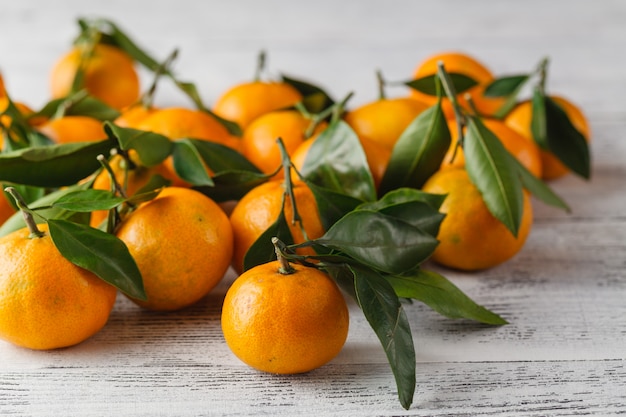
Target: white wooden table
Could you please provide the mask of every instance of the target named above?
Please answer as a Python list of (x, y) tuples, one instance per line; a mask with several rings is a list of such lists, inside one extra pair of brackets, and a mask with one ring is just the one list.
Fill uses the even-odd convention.
[[(144, 46), (162, 59), (176, 46), (182, 52), (175, 70), (184, 78), (195, 81), (209, 103), (230, 85), (251, 78), (258, 49), (268, 50), (270, 69), (315, 81), (339, 98), (354, 90), (353, 106), (376, 97), (374, 70), (381, 69), (389, 79), (406, 80), (419, 60), (436, 51), (458, 49), (474, 54), (498, 74), (529, 71), (545, 54), (551, 57), (549, 88), (576, 101), (588, 114), (593, 130), (593, 171), (590, 183), (570, 176), (552, 184), (574, 210), (569, 214), (535, 203), (536, 223), (523, 251), (510, 262), (490, 270), (472, 274), (442, 271), (476, 301), (503, 315), (511, 324), (496, 328), (442, 318), (419, 303), (407, 307), (417, 351), (417, 389), (412, 409), (404, 411), (397, 400), (394, 381), (379, 343), (355, 305), (351, 305), (351, 328), (345, 350), (331, 363), (311, 373), (294, 377), (261, 374), (240, 363), (227, 349), (220, 331), (220, 305), (232, 274), (211, 295), (189, 310), (167, 314), (142, 311), (120, 296), (107, 326), (93, 338), (73, 348), (46, 352), (29, 351), (0, 342), (0, 414), (30, 416), (88, 416), (297, 415), (546, 416), (626, 414), (626, 101), (626, 2), (619, 0), (596, 2), (527, 0), (523, 2), (481, 1), (322, 1), (312, 2), (264, 1), (200, 2), (189, 0), (138, 2), (61, 0), (52, 2), (40, 1), (3, 2), (0, 14), (0, 68), (12, 97), (38, 107), (48, 98), (47, 75), (52, 62), (65, 51), (76, 32), (76, 16), (106, 16), (116, 21)], [(186, 103), (175, 91), (163, 88), (157, 99), (166, 104)], [(405, 90), (390, 90), (388, 95), (405, 94)]]

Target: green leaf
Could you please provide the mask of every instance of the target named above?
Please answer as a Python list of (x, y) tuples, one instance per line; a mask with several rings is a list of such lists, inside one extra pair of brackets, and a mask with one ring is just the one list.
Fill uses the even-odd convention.
[(109, 122), (105, 122), (104, 127), (105, 131), (110, 138), (114, 138), (117, 142), (122, 150), (126, 151), (133, 149), (136, 151), (143, 165), (149, 167), (157, 165), (162, 162), (172, 153), (174, 146), (171, 140), (165, 136), (156, 133), (129, 128), (121, 127)]
[(282, 81), (290, 85), (300, 92), (303, 97), (303, 104), (308, 111), (312, 113), (319, 113), (325, 109), (335, 104), (335, 100), (326, 92), (320, 87), (301, 80), (296, 79), (282, 74), (281, 77)]
[(416, 384), (416, 359), (412, 336), (408, 320), (400, 302), (392, 287), (380, 276), (372, 271), (362, 268), (352, 268), (355, 284), (355, 290), (358, 303), (370, 325), (378, 337), (384, 349), (396, 381), (400, 403), (405, 409), (409, 408), (412, 402)]
[(347, 214), (334, 224), (321, 238), (314, 240), (317, 244), (340, 251), (350, 256), (363, 264), (380, 271), (395, 274), (401, 274), (414, 270), (431, 255), (438, 243), (435, 237), (424, 231), (402, 220), (378, 212), (366, 210), (357, 210)]
[(513, 108), (518, 104), (518, 97), (522, 89), (530, 79), (531, 75), (526, 74), (524, 75), (516, 75), (504, 77), (495, 80), (485, 88), (484, 95), (487, 97), (506, 97), (505, 101), (498, 110), (494, 114), (494, 118), (502, 119), (508, 115)]
[(505, 320), (498, 315), (477, 304), (445, 277), (435, 272), (420, 269), (412, 276), (386, 276), (387, 281), (391, 284), (398, 297), (419, 300), (440, 314), (449, 318), (463, 318), (493, 325), (508, 324)]
[(116, 109), (109, 106), (100, 100), (90, 95), (85, 90), (81, 90), (66, 97), (52, 100), (45, 104), (44, 107), (29, 118), (40, 117), (53, 118), (62, 110), (64, 115), (77, 115), (90, 117), (102, 121), (110, 121), (114, 120), (120, 116), (120, 112)]
[(494, 80), (486, 86), (483, 95), (487, 97), (506, 97), (517, 93), (522, 86), (530, 79), (530, 75), (526, 74), (522, 74), (520, 75), (515, 75), (498, 78)]
[[(433, 74), (409, 81), (404, 84), (416, 90), (428, 95), (437, 96), (437, 75)], [(448, 73), (454, 85), (457, 94), (462, 93), (479, 84), (474, 79), (463, 74), (457, 73)]]
[(361, 209), (380, 211), (393, 206), (413, 202), (423, 202), (429, 205), (433, 208), (437, 210), (441, 207), (446, 197), (445, 195), (428, 193), (414, 188), (399, 188), (385, 194), (378, 201), (362, 203), (358, 208)]
[(314, 195), (320, 216), (320, 220), (325, 230), (327, 230), (342, 217), (357, 207), (362, 201), (348, 195), (324, 188), (307, 181), (306, 183)]
[(358, 206), (356, 210), (371, 210), (376, 211), (403, 221), (423, 230), (434, 237), (438, 235), (440, 225), (445, 215), (438, 211), (441, 205), (445, 199), (445, 195), (430, 194), (422, 191), (410, 188), (402, 188), (385, 194), (381, 199), (375, 202), (365, 203)]
[(286, 219), (282, 210), (274, 223), (263, 232), (251, 246), (246, 253), (244, 257), (244, 271), (261, 264), (269, 262), (276, 259), (275, 249), (271, 239), (276, 237), (287, 245), (293, 244), (293, 238)]
[(547, 127), (547, 135), (548, 147), (553, 154), (566, 166), (572, 171), (583, 178), (589, 179), (591, 174), (591, 169), (590, 154), (588, 144), (583, 135), (573, 125), (566, 113), (559, 104), (549, 97), (545, 97), (545, 107)]
[(490, 212), (516, 236), (521, 222), (523, 207), (523, 196), (521, 183), (517, 169), (510, 162), (511, 157), (498, 138), (478, 119), (474, 117), (469, 117), (467, 131), (463, 146), (465, 157), (466, 169), (470, 179), (480, 192)]
[(532, 109), (531, 124), (530, 128), (535, 142), (544, 150), (549, 149), (548, 138), (548, 126), (546, 108), (546, 101), (544, 95), (540, 88), (535, 88), (533, 94), (531, 102)]
[(140, 271), (125, 244), (119, 239), (113, 235), (90, 227), (63, 220), (48, 219), (50, 235), (55, 246), (64, 257), (74, 264), (90, 271), (105, 281), (114, 286), (127, 295), (133, 298), (145, 300), (146, 296)]
[(100, 166), (97, 156), (101, 154), (107, 155), (114, 146), (113, 141), (107, 139), (99, 142), (72, 143), (22, 149), (0, 155), (0, 181), (51, 188), (74, 184), (95, 172)]
[(178, 176), (185, 181), (198, 186), (212, 186), (214, 183), (205, 165), (201, 155), (194, 143), (188, 139), (181, 139), (174, 142), (174, 149), (172, 154), (173, 158), (174, 168)]
[(523, 187), (540, 200), (549, 205), (570, 212), (571, 210), (567, 203), (562, 199), (544, 182), (535, 176), (530, 172), (515, 158), (511, 156), (511, 163), (515, 166), (518, 171)]
[(268, 181), (270, 176), (261, 173), (246, 171), (224, 171), (211, 177), (215, 185), (211, 186), (192, 187), (208, 196), (217, 202), (222, 202), (242, 199), (245, 194), (257, 186), (262, 184)]
[(233, 149), (222, 144), (209, 141), (190, 138), (186, 140), (195, 147), (205, 164), (216, 174), (231, 171), (245, 171), (255, 173), (261, 173), (261, 171), (240, 153)]
[[(52, 207), (52, 204), (61, 197), (74, 191), (88, 189), (91, 185), (91, 181), (60, 189), (48, 194), (33, 202), (28, 204), (30, 209), (36, 209), (37, 213), (47, 219), (82, 219), (84, 224), (89, 221), (88, 217), (83, 216), (83, 213), (78, 213), (70, 211), (57, 207)], [(21, 212), (17, 212), (4, 222), (0, 228), (0, 237), (8, 234), (25, 226), (24, 220)], [(33, 216), (37, 223), (45, 223), (44, 219), (38, 216)]]
[(373, 201), (376, 197), (376, 192), (372, 176), (363, 149), (355, 132), (341, 119), (328, 126), (315, 140), (307, 153), (303, 166), (300, 171), (303, 177), (313, 183), (341, 194), (346, 194), (363, 201)]
[(439, 169), (451, 142), (451, 138), (447, 123), (439, 101), (436, 105), (429, 108), (416, 117), (403, 132), (394, 146), (390, 159), (379, 188), (381, 193), (385, 193), (396, 188), (403, 187), (420, 188), (431, 175)]
[(53, 207), (61, 208), (66, 210), (82, 212), (91, 212), (97, 210), (108, 210), (114, 208), (126, 200), (120, 197), (114, 197), (110, 191), (91, 189), (85, 190), (78, 190), (63, 195), (53, 203)]

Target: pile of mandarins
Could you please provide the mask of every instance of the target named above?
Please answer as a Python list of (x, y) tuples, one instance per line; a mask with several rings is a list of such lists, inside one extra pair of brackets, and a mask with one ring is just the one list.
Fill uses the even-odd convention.
[[(364, 157), (358, 176), (343, 172), (337, 178), (356, 178), (350, 198), (361, 203), (383, 198), (388, 192), (407, 189), (444, 196), (430, 259), (442, 266), (471, 272), (493, 267), (510, 259), (522, 249), (533, 222), (531, 191), (571, 172), (574, 163), (554, 151), (560, 123), (588, 142), (590, 131), (582, 111), (565, 98), (545, 94), (545, 62), (536, 74), (498, 78), (478, 60), (464, 53), (444, 52), (424, 59), (411, 75), (406, 96), (387, 98), (381, 76), (379, 99), (352, 109), (347, 99), (338, 104), (320, 88), (288, 79), (267, 80), (262, 77), (230, 87), (208, 109), (198, 98), (193, 107), (162, 107), (153, 97), (156, 81), (172, 76), (167, 63), (149, 65), (120, 46), (82, 32), (74, 47), (50, 69), (50, 92), (54, 111), (36, 111), (9, 94), (0, 82), (0, 105), (4, 147), (0, 162), (0, 180), (8, 189), (0, 198), (0, 265), (0, 338), (31, 349), (52, 349), (77, 344), (103, 328), (114, 303), (119, 282), (98, 278), (107, 273), (67, 255), (72, 227), (92, 228), (121, 253), (130, 254), (141, 277), (141, 292), (123, 292), (141, 307), (157, 310), (178, 310), (198, 302), (216, 286), (230, 266), (241, 275), (228, 290), (221, 319), (227, 344), (240, 359), (258, 369), (281, 373), (307, 372), (331, 360), (342, 348), (348, 332), (348, 309), (336, 281), (324, 269), (324, 236), (334, 223), (325, 217), (334, 200), (322, 207), (316, 193), (316, 178), (329, 178), (329, 167), (342, 171), (342, 161), (327, 163), (333, 153), (328, 135), (356, 137), (354, 153)], [(47, 187), (16, 180), (7, 166), (29, 149), (55, 146), (59, 149), (104, 142), (114, 144), (90, 175), (63, 186)], [(92, 192), (94, 202), (67, 224), (67, 211), (39, 215), (38, 201), (69, 186)], [(147, 148), (131, 145), (147, 133), (154, 136), (154, 149), (167, 148), (161, 156), (149, 161)], [(144, 64), (155, 72), (153, 84), (142, 89), (136, 66)], [(531, 98), (517, 99), (523, 85), (537, 75), (541, 78)], [(270, 239), (284, 222), (290, 240), (285, 244)], [(256, 176), (223, 180), (242, 166), (248, 167)], [(498, 190), (493, 181), (511, 175), (522, 178), (517, 197), (517, 178)], [(482, 169), (493, 170), (493, 179), (476, 174)], [(117, 134), (131, 139), (116, 144), (111, 140)], [(217, 144), (220, 157), (205, 156)], [(98, 113), (85, 104), (87, 99), (97, 103)], [(264, 263), (250, 254), (265, 252)], [(587, 177), (588, 166), (575, 172)], [(231, 156), (237, 168), (228, 172)], [(510, 211), (512, 222), (502, 221)]]

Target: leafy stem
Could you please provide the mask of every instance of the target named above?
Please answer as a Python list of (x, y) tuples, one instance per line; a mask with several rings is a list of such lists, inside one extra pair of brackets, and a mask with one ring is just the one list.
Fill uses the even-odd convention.
[(27, 227), (30, 231), (29, 238), (38, 238), (42, 237), (46, 234), (39, 229), (33, 215), (35, 213), (29, 209), (27, 204), (21, 195), (17, 191), (14, 187), (7, 187), (3, 190), (10, 194), (15, 201), (16, 204), (22, 214)]
[(286, 257), (282, 253), (287, 249), (285, 244), (276, 237), (272, 237), (271, 241), (274, 246), (277, 259), (280, 265), (278, 271), (280, 274), (287, 275), (292, 274), (296, 271), (290, 264)]

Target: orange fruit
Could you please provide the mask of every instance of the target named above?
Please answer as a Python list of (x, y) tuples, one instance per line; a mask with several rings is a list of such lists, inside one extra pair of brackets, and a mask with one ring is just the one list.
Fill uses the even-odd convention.
[(4, 191), (0, 193), (0, 226), (15, 213), (15, 209), (9, 200), (10, 196), (8, 196)]
[(237, 85), (229, 89), (220, 96), (214, 105), (213, 110), (218, 116), (237, 123), (241, 129), (245, 129), (253, 120), (262, 115), (271, 111), (283, 109), (293, 106), (301, 100), (302, 96), (295, 88), (288, 84), (283, 82), (275, 82), (253, 81)]
[[(169, 107), (171, 108), (158, 109), (152, 112), (137, 124), (136, 129), (157, 133), (165, 136), (172, 140), (187, 138), (198, 139), (218, 143), (239, 151), (241, 147), (241, 139), (232, 136), (224, 126), (215, 118), (203, 111), (181, 107)], [(187, 186), (188, 184), (181, 180), (175, 173), (171, 156), (162, 165), (163, 176), (171, 180), (174, 186)]]
[(50, 79), (52, 98), (61, 98), (67, 96), (70, 92), (77, 70), (81, 65), (84, 56), (87, 60), (84, 66), (84, 74), (83, 87), (93, 96), (99, 99), (108, 105), (117, 109), (121, 109), (132, 104), (138, 100), (140, 92), (139, 78), (133, 62), (130, 56), (120, 49), (106, 44), (96, 44), (93, 49), (91, 54), (88, 58), (88, 45), (80, 45), (75, 47), (56, 62), (51, 70)]
[[(283, 181), (273, 180), (262, 184), (252, 189), (237, 203), (230, 216), (234, 237), (234, 244), (233, 267), (239, 272), (243, 270), (244, 258), (247, 251), (265, 230), (275, 222), (281, 211), (284, 189)], [(293, 191), (298, 212), (302, 219), (302, 225), (309, 239), (315, 239), (320, 237), (325, 233), (321, 222), (316, 202), (312, 192), (303, 182), (293, 184)], [(284, 213), (295, 243), (301, 243), (306, 241), (299, 224), (291, 224), (293, 211), (290, 199), (286, 197)], [(309, 249), (301, 253), (314, 253)]]
[[(525, 138), (514, 130), (509, 127), (502, 121), (495, 119), (483, 119), (482, 122), (490, 131), (496, 135), (506, 149), (526, 168), (534, 175), (539, 178), (541, 177), (542, 167), (540, 152), (538, 146)], [(442, 163), (442, 168), (455, 167), (463, 167), (465, 164), (465, 158), (462, 148), (456, 149), (456, 155), (454, 154), (456, 146), (458, 131), (455, 121), (451, 120), (448, 123), (452, 139), (452, 143)]]
[[(524, 101), (516, 106), (505, 118), (505, 123), (511, 128), (515, 130), (523, 136), (534, 143), (533, 135), (531, 131), (532, 105), (530, 101)], [(569, 118), (575, 128), (589, 141), (591, 137), (589, 124), (581, 109), (570, 101), (560, 96), (550, 96), (556, 103), (561, 106)], [(549, 151), (540, 148), (540, 152), (542, 164), (542, 178), (546, 180), (552, 180), (566, 175), (570, 170), (555, 156)]]
[[(479, 84), (457, 95), (460, 105), (466, 109), (471, 109), (464, 97), (465, 93), (470, 95), (476, 108), (481, 115), (488, 116), (493, 116), (504, 103), (504, 99), (500, 98), (490, 98), (483, 95), (485, 87), (495, 79), (492, 72), (484, 65), (476, 59), (468, 54), (457, 52), (443, 52), (431, 56), (420, 63), (415, 70), (413, 74), (414, 79), (432, 75), (437, 73), (438, 69), (438, 63), (443, 62), (446, 72), (451, 73), (460, 73), (473, 79)], [(413, 89), (410, 95), (430, 105), (436, 104), (436, 96), (431, 96)], [(444, 99), (442, 103), (444, 112), (449, 119), (455, 116), (451, 105), (448, 99)]]
[(157, 109), (153, 107), (146, 107), (141, 104), (135, 104), (125, 108), (121, 110), (120, 114), (114, 121), (115, 124), (121, 127), (130, 128), (137, 128), (146, 118), (154, 113)]
[(142, 205), (123, 220), (115, 235), (125, 242), (142, 275), (148, 301), (132, 299), (135, 303), (145, 308), (155, 310), (176, 310), (192, 305), (208, 294), (222, 279), (231, 262), (233, 249), (233, 238), (232, 231), (228, 218), (219, 206), (213, 200), (197, 191), (186, 188), (167, 187), (156, 198)]
[(350, 125), (360, 138), (375, 142), (391, 150), (402, 133), (415, 118), (429, 106), (421, 101), (410, 98), (401, 97), (399, 98), (379, 99), (361, 106), (348, 112), (344, 117), (345, 121)]
[(5, 86), (4, 79), (1, 73), (0, 74), (0, 97), (4, 97), (6, 94), (6, 90)]
[(478, 189), (472, 184), (466, 171), (460, 168), (437, 171), (424, 185), (423, 191), (435, 194), (448, 194), (439, 211), (446, 214), (439, 231), (438, 238), (440, 242), (432, 256), (432, 260), (447, 267), (469, 271), (489, 268), (505, 262), (521, 250), (531, 229), (533, 219), (531, 202), (528, 193), (524, 190), (523, 214), (517, 238), (503, 224), (490, 213)]
[(105, 139), (107, 135), (103, 127), (103, 123), (96, 119), (86, 116), (70, 115), (49, 120), (36, 128), (54, 142), (61, 144), (67, 143), (86, 142), (97, 141)]
[(280, 374), (291, 374), (307, 372), (322, 366), (334, 358), (341, 350), (346, 340), (349, 326), (349, 315), (346, 303), (335, 282), (324, 273), (316, 269), (293, 264), (294, 273), (288, 274), (279, 273), (280, 262), (274, 261), (254, 267), (237, 278), (227, 292), (223, 305), (221, 319), (223, 334), (228, 346), (237, 357), (250, 366), (265, 372)]
[(44, 224), (39, 226), (41, 231), (45, 233), (42, 237), (30, 237), (30, 229), (24, 228), (0, 238), (0, 330), (0, 337), (16, 345), (32, 349), (52, 349), (66, 347), (80, 343), (98, 332), (106, 323), (115, 302), (117, 290), (90, 272), (73, 264), (64, 258), (55, 247)]
[[(245, 157), (262, 171), (267, 174), (274, 172), (281, 166), (282, 157), (277, 142), (277, 138), (281, 138), (287, 152), (290, 156), (306, 139), (305, 134), (311, 125), (311, 120), (295, 110), (285, 110), (283, 111), (273, 111), (260, 116), (249, 124), (243, 132), (242, 141), (242, 152)], [(278, 178), (282, 177), (282, 171), (279, 171)], [(317, 132), (324, 126), (319, 126)]]
[[(383, 177), (391, 156), (391, 150), (384, 146), (378, 143), (365, 138), (359, 138), (362, 147), (366, 157), (368, 165), (374, 181), (375, 186), (378, 187)], [(307, 156), (308, 152), (316, 137), (312, 137), (301, 144), (293, 153), (291, 157), (292, 163), (297, 170), (301, 171)], [(300, 180), (295, 172), (291, 175), (293, 180)]]

